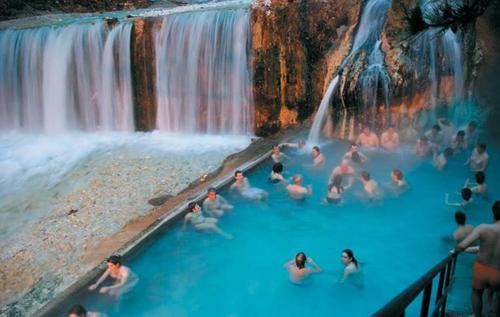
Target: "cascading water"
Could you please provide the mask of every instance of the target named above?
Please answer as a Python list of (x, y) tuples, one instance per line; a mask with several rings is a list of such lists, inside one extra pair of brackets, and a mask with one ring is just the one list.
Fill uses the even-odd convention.
[(9, 30), (0, 32), (0, 51), (3, 57), (0, 61), (0, 130), (22, 130), (36, 132), (60, 133), (73, 130), (96, 131), (108, 131), (112, 130), (129, 131), (134, 130), (132, 100), (132, 87), (130, 63), (130, 39), (132, 24), (123, 22), (110, 30), (104, 21), (91, 24), (78, 24), (60, 28), (46, 27), (24, 30)]
[[(362, 74), (360, 78), (361, 87), (361, 93), (363, 105), (363, 113), (365, 117), (365, 122), (374, 127), (377, 108), (382, 102), (387, 107), (389, 106), (390, 90), (390, 78), (384, 66), (384, 56), (380, 48), (381, 41), (378, 41), (368, 59), (368, 67)], [(386, 111), (387, 115), (386, 119), (387, 123), (390, 123), (390, 112)], [(378, 97), (381, 96), (382, 100)]]
[[(451, 30), (444, 30), (437, 28), (431, 28), (420, 33), (412, 43), (409, 57), (413, 64), (414, 72), (413, 83), (410, 87), (409, 95), (414, 95), (422, 84), (430, 83), (430, 89), (429, 102), (426, 108), (420, 112), (418, 125), (422, 128), (427, 127), (435, 123), (438, 116), (437, 111), (437, 107), (444, 96), (439, 93), (442, 91), (441, 82), (447, 77), (453, 77), (453, 89), (451, 102), (457, 104), (462, 102), (464, 98), (464, 85), (463, 62), (460, 33), (455, 33)], [(450, 118), (455, 122), (460, 122), (459, 118)]]
[(250, 72), (248, 67), (249, 33), (249, 14), (247, 10), (222, 10), (190, 13), (164, 17), (162, 26), (155, 31), (157, 85), (157, 128), (162, 131), (215, 133), (232, 134), (253, 134), (253, 104)]
[[(364, 7), (350, 53), (343, 61), (337, 73), (342, 69), (354, 53), (361, 49), (365, 49), (371, 52), (378, 49), (378, 45), (375, 45), (379, 39), (388, 9), (391, 3), (391, 0), (368, 0)], [(330, 83), (328, 89), (323, 97), (314, 119), (313, 125), (310, 131), (308, 139), (308, 144), (316, 144), (320, 140), (321, 128), (326, 120), (326, 116), (329, 103), (339, 80), (338, 73)]]

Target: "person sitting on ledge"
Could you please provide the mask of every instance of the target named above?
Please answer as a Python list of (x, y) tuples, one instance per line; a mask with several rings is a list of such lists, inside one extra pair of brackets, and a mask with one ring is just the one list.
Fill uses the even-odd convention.
[(381, 136), (381, 145), (384, 149), (392, 151), (398, 147), (400, 142), (399, 135), (396, 131), (395, 132), (394, 126), (390, 125), (387, 131), (383, 132)]
[(479, 239), (478, 253), (473, 267), (472, 288), (472, 301), (473, 311), (475, 316), (482, 316), (483, 304), (483, 294), (484, 290), (489, 288), (496, 293), (496, 310), (493, 316), (500, 316), (500, 201), (495, 201), (492, 207), (494, 224), (482, 224), (478, 226), (461, 242), (456, 246), (453, 252), (463, 251)]
[(214, 217), (219, 217), (223, 215), (225, 211), (232, 210), (233, 206), (226, 201), (222, 196), (217, 194), (216, 188), (211, 187), (208, 189), (207, 198), (202, 203), (203, 209), (209, 216)]
[(68, 312), (68, 317), (101, 317), (101, 314), (94, 312), (88, 312), (83, 306), (79, 304), (76, 304), (72, 306)]
[[(306, 256), (304, 252), (300, 252), (296, 254), (295, 258), (285, 263), (284, 266), (289, 272), (289, 278), (291, 282), (295, 283), (299, 283), (302, 281), (312, 273), (319, 273), (323, 270), (315, 263), (313, 259)], [(307, 267), (306, 264), (308, 264), (312, 267)]]
[(247, 199), (255, 200), (259, 200), (266, 199), (268, 195), (264, 190), (257, 188), (251, 187), (251, 186), (247, 178), (244, 176), (242, 171), (236, 170), (234, 176), (235, 182), (230, 186), (230, 190), (237, 190), (241, 196)]
[(203, 231), (207, 231), (214, 232), (222, 236), (227, 239), (232, 239), (232, 235), (229, 234), (221, 230), (217, 225), (218, 219), (211, 217), (205, 217), (202, 212), (201, 208), (196, 202), (191, 202), (188, 206), (189, 211), (184, 218), (184, 221), (182, 229), (185, 230), (187, 222), (190, 221), (193, 226), (196, 230)]
[(283, 164), (281, 163), (274, 163), (271, 173), (269, 177), (269, 180), (273, 183), (285, 182), (284, 176), (282, 175), (283, 169)]
[(358, 137), (356, 141), (356, 143), (365, 147), (379, 147), (379, 139), (376, 134), (372, 132), (368, 126), (365, 126), (362, 132)]
[(290, 197), (297, 200), (301, 200), (305, 198), (305, 196), (309, 196), (312, 194), (312, 190), (310, 186), (306, 187), (302, 186), (303, 177), (302, 176), (297, 174), (293, 178), (293, 184), (289, 184), (286, 188), (287, 192), (288, 192)]
[[(99, 293), (106, 294), (106, 293), (112, 296), (117, 296), (123, 293), (127, 288), (127, 290), (134, 286), (137, 279), (131, 278), (132, 273), (128, 267), (122, 265), (121, 256), (117, 255), (111, 255), (107, 260), (107, 268), (103, 275), (98, 279), (96, 283), (89, 286), (89, 290), (95, 290), (108, 276), (112, 278), (115, 282), (113, 285), (100, 288)], [(129, 282), (129, 280), (134, 280), (133, 282)], [(129, 286), (125, 287), (126, 283)]]

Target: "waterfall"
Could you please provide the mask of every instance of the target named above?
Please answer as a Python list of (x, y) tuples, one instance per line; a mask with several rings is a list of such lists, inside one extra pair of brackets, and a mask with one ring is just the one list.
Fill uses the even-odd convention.
[(165, 17), (161, 26), (155, 30), (154, 39), (156, 53), (157, 122), (157, 128), (162, 131), (234, 134), (253, 134), (254, 117), (251, 77), (249, 67), (249, 15), (248, 10), (220, 10), (179, 14)]
[(33, 29), (19, 30), (11, 29), (0, 32), (0, 51), (2, 55), (0, 62), (0, 130), (20, 130), (34, 132), (59, 133), (74, 130), (93, 131), (102, 130), (107, 131), (111, 130), (130, 131), (134, 129), (132, 99), (132, 87), (130, 63), (130, 39), (132, 24), (122, 23), (111, 29), (103, 22), (76, 24), (63, 27), (44, 27)]
[[(378, 41), (384, 24), (387, 12), (391, 3), (391, 0), (368, 0), (363, 9), (351, 50), (349, 54), (340, 65), (339, 70), (341, 70), (354, 53), (360, 49), (366, 49), (372, 52), (379, 49)], [(328, 105), (334, 92), (338, 82), (338, 73), (330, 83), (326, 92), (323, 97), (314, 119), (313, 126), (310, 131), (308, 139), (308, 143), (312, 144), (318, 143), (319, 139), (320, 139), (321, 129), (327, 113)]]

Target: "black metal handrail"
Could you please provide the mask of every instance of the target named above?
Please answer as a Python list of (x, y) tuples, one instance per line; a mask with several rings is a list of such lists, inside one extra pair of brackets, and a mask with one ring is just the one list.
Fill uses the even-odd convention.
[(421, 304), (420, 317), (428, 317), (431, 300), (433, 282), (435, 277), (439, 274), (439, 281), (435, 301), (434, 309), (431, 316), (434, 317), (445, 317), (447, 298), (448, 294), (455, 269), (458, 254), (454, 253), (449, 255), (414, 283), (394, 298), (387, 304), (373, 315), (375, 317), (404, 317), (407, 308), (423, 290), (422, 306)]

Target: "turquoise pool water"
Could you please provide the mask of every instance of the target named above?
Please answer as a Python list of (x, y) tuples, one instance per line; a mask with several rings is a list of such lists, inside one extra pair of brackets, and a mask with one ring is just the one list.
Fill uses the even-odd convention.
[[(219, 223), (222, 229), (234, 235), (234, 240), (226, 240), (218, 235), (200, 233), (191, 228), (186, 231), (180, 230), (180, 223), (171, 227), (155, 241), (138, 253), (127, 265), (138, 275), (139, 281), (135, 288), (117, 300), (84, 291), (77, 300), (90, 310), (103, 312), (111, 316), (369, 316), (443, 258), (452, 247), (451, 243), (443, 240), (443, 236), (450, 236), (455, 227), (453, 216), (456, 208), (444, 205), (444, 193), (460, 191), (466, 178), (472, 175), (463, 165), (469, 153), (464, 153), (454, 156), (444, 171), (436, 172), (428, 159), (415, 159), (412, 146), (404, 146), (396, 152), (370, 151), (365, 152), (370, 158), (364, 167), (380, 185), (390, 180), (389, 175), (393, 168), (404, 170), (411, 189), (397, 198), (385, 191), (385, 198), (379, 203), (366, 203), (356, 196), (362, 189), (359, 180), (346, 195), (342, 205), (323, 204), (328, 177), (333, 167), (337, 165), (349, 146), (347, 142), (336, 141), (320, 146), (328, 161), (324, 167), (316, 170), (303, 167), (311, 160), (310, 153), (285, 149), (290, 158), (284, 162), (286, 176), (303, 173), (305, 185), (313, 185), (313, 195), (300, 202), (291, 200), (281, 185), (269, 183), (268, 177), (272, 164), (270, 159), (247, 175), (252, 185), (267, 190), (270, 199), (262, 203), (244, 200), (224, 190), (219, 192), (235, 206), (234, 211), (224, 216)], [(490, 208), (493, 200), (500, 198), (500, 183), (492, 181), (500, 177), (500, 169), (496, 162), (500, 151), (489, 146), (490, 164), (487, 174), (490, 199), (476, 198), (473, 206), (467, 212), (468, 222), (474, 225), (492, 220)], [(324, 269), (323, 273), (312, 276), (307, 282), (300, 286), (290, 283), (283, 264), (299, 251), (303, 251)], [(348, 281), (343, 284), (337, 283), (343, 269), (339, 254), (345, 248), (351, 248), (362, 263), (362, 286)], [(469, 307), (469, 281), (464, 276), (453, 295), (451, 307)], [(409, 310), (409, 316), (415, 315), (419, 302)], [(457, 270), (467, 275), (468, 269)]]

